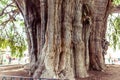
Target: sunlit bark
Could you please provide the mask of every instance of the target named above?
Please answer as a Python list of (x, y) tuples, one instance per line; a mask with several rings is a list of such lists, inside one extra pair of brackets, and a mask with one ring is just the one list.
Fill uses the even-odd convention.
[(102, 45), (103, 43), (102, 41), (104, 37), (105, 39), (106, 26), (106, 22), (109, 11), (108, 7), (110, 6), (110, 0), (83, 0), (85, 1), (79, 0), (25, 0), (21, 2), (20, 0), (15, 0), (17, 5), (23, 14), (26, 26), (26, 30), (28, 39), (30, 58), (30, 72), (32, 76), (36, 78), (40, 77), (45, 78), (56, 78), (65, 79), (67, 78), (72, 80), (75, 78), (83, 78), (88, 76), (88, 75), (87, 71), (90, 69), (101, 70), (105, 69), (104, 68), (103, 49)]

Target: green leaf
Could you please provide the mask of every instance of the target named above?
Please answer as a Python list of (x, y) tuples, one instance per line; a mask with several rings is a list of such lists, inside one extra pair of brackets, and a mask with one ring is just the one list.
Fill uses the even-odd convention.
[[(0, 15), (0, 48), (3, 49), (7, 48), (9, 45), (11, 52), (12, 56), (17, 57), (22, 57), (23, 55), (23, 53), (27, 48), (26, 35), (24, 31), (25, 31), (24, 28), (25, 30), (24, 26), (25, 27), (23, 18), (20, 13), (16, 12), (16, 13), (14, 12), (13, 14), (13, 11), (17, 11), (17, 7), (10, 6), (6, 8), (5, 12), (9, 12), (5, 14), (4, 13), (1, 17)], [(13, 1), (11, 0), (0, 0), (0, 12), (9, 4)], [(9, 16), (11, 16), (15, 19), (10, 19), (12, 18)], [(13, 5), (15, 6), (14, 3)]]
[(111, 15), (110, 17), (109, 15), (108, 22), (109, 20), (109, 25), (107, 31), (107, 36), (110, 43), (110, 47), (111, 46), (115, 49), (120, 47), (118, 44), (120, 43), (120, 17), (118, 14), (117, 16)]

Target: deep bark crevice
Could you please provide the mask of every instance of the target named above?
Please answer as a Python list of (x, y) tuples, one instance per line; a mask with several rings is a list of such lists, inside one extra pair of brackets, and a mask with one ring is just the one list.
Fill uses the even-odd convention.
[[(81, 78), (88, 77), (88, 75), (87, 71), (90, 69), (100, 70), (100, 71), (104, 68), (103, 51), (102, 41), (105, 37), (106, 26), (105, 22), (107, 21), (108, 14), (109, 14), (108, 10), (109, 2), (111, 0), (105, 0), (107, 1), (101, 0), (96, 1), (92, 0), (93, 1), (87, 0), (26, 0), (21, 4), (20, 4), (15, 0), (16, 1), (18, 6), (22, 13), (23, 13), (25, 22), (29, 49), (31, 62), (30, 63), (31, 72), (33, 77), (36, 78), (42, 77), (43, 78), (54, 78), (67, 79), (67, 78), (72, 80), (76, 77), (77, 78)], [(100, 3), (104, 3), (102, 5), (102, 7)], [(105, 25), (105, 28), (101, 27)]]

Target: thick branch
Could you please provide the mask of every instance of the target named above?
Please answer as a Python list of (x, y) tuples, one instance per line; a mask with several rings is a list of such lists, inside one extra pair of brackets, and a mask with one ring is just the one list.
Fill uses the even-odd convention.
[(113, 7), (111, 11), (111, 13), (120, 13), (120, 5)]
[(14, 0), (15, 3), (18, 8), (22, 14), (23, 15), (25, 14), (23, 14), (25, 10), (24, 7), (24, 1), (22, 0)]

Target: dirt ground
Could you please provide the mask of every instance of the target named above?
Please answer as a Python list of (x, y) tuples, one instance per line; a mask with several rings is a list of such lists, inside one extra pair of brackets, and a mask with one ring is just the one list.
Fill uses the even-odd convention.
[[(106, 69), (105, 70), (101, 72), (97, 71), (92, 71), (88, 72), (90, 73), (90, 77), (83, 79), (76, 79), (79, 80), (120, 80), (120, 65), (107, 65)], [(3, 75), (12, 76), (17, 76), (30, 77), (27, 72), (27, 71), (23, 69), (25, 68), (21, 67), (17, 67), (13, 66), (15, 67), (12, 66), (14, 68), (11, 68), (11, 66), (9, 66), (6, 67), (5, 65), (4, 67), (0, 67), (0, 76), (5, 76)], [(0, 80), (2, 80), (1, 78)]]
[(90, 77), (83, 79), (77, 79), (80, 80), (120, 80), (120, 65), (106, 65), (106, 69), (105, 70), (101, 72), (97, 71), (90, 71), (89, 73)]
[[(8, 78), (11, 76), (18, 77), (18, 76), (21, 77), (19, 76), (26, 77), (31, 77), (27, 74), (29, 73), (25, 70), (24, 69), (24, 65), (12, 65), (8, 66), (0, 66), (0, 80), (2, 80), (2, 77), (6, 77), (7, 76), (8, 77), (7, 80), (12, 80)], [(15, 78), (17, 79), (14, 80), (21, 80), (19, 79)], [(6, 79), (5, 78), (5, 80), (6, 80)]]

